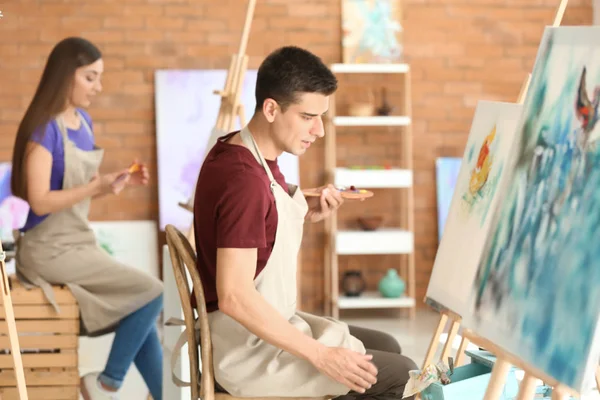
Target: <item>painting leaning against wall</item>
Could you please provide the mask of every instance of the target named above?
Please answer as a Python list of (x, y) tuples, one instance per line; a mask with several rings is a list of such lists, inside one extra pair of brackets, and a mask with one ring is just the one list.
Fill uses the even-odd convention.
[(600, 97), (600, 27), (562, 27), (546, 29), (533, 71), (531, 85), (526, 98), (509, 171), (510, 177), (500, 191), (502, 198), (494, 216), (494, 225), (480, 261), (470, 300), (471, 314), (462, 320), (465, 325), (559, 382), (580, 392), (593, 385), (593, 377), (600, 353), (600, 337), (597, 333), (600, 310), (600, 178), (600, 126), (597, 122)]

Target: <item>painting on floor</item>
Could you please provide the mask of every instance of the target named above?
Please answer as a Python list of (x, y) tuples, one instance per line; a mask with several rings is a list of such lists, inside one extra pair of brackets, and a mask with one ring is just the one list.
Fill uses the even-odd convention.
[(480, 101), (476, 107), (470, 131), (460, 166), (442, 237), (438, 249), (426, 296), (430, 304), (450, 310), (461, 315), (468, 312), (469, 291), (476, 273), (480, 254), (485, 244), (487, 234), (490, 230), (491, 212), (497, 202), (499, 184), (505, 174), (505, 165), (514, 143), (516, 127), (522, 111), (522, 105), (518, 104), (486, 101)]
[(401, 22), (401, 0), (342, 0), (342, 39), (343, 63), (389, 63), (400, 62), (403, 56), (402, 35), (403, 30)]
[(593, 385), (594, 372), (599, 360), (600, 335), (597, 330), (600, 311), (600, 181), (600, 126), (597, 122), (600, 97), (600, 27), (562, 27), (545, 29), (519, 124), (510, 168), (500, 190), (499, 206), (494, 213), (493, 226), (481, 257), (469, 302), (471, 313), (463, 323), (552, 378), (582, 393)]
[[(187, 232), (192, 222), (193, 214), (177, 205), (181, 202), (186, 203), (193, 195), (199, 171), (207, 150), (207, 144), (216, 122), (220, 106), (220, 99), (212, 90), (221, 90), (224, 86), (227, 75), (227, 70), (160, 70), (155, 73), (156, 91), (156, 122), (159, 201), (159, 229), (163, 231), (167, 224), (172, 224), (183, 232)], [(257, 70), (247, 70), (240, 99), (245, 108), (246, 120), (252, 116), (255, 106), (255, 89)], [(299, 184), (298, 158), (285, 152), (278, 160), (280, 168), (288, 183)], [(234, 130), (240, 128), (237, 118)]]

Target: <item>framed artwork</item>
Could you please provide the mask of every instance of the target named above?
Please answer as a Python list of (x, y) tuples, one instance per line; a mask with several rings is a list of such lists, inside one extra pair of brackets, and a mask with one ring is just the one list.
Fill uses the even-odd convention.
[(343, 63), (400, 63), (403, 56), (402, 35), (403, 30), (401, 22), (401, 0), (342, 0), (342, 39)]

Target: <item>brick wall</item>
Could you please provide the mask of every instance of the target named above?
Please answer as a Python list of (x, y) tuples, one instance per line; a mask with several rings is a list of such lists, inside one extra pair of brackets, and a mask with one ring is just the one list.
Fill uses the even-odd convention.
[[(246, 2), (241, 0), (93, 0), (68, 1), (50, 0), (13, 0), (0, 3), (4, 18), (0, 20), (0, 160), (10, 159), (16, 126), (36, 86), (45, 58), (55, 42), (68, 35), (82, 35), (96, 42), (104, 51), (106, 68), (103, 93), (91, 109), (99, 144), (107, 149), (105, 169), (120, 167), (136, 156), (149, 161), (153, 178), (149, 187), (136, 190), (119, 197), (97, 201), (93, 207), (91, 219), (156, 219), (158, 212), (157, 195), (153, 71), (158, 68), (228, 68), (230, 54), (236, 53), (245, 13)], [(476, 102), (480, 99), (514, 101), (526, 74), (531, 71), (544, 26), (551, 23), (559, 0), (405, 0), (404, 5), (404, 41), (407, 58), (412, 67), (412, 85), (415, 182), (416, 258), (419, 300), (424, 295), (437, 247), (434, 161), (437, 156), (461, 156)], [(257, 6), (248, 51), (251, 68), (256, 68), (266, 53), (284, 44), (294, 44), (307, 47), (330, 63), (341, 61), (340, 34), (340, 0), (307, 0), (301, 5), (298, 0), (261, 0)], [(304, 270), (303, 300), (307, 310), (319, 311), (322, 305), (322, 224), (307, 227), (303, 249)], [(302, 186), (320, 185), (322, 181), (324, 146), (323, 140), (301, 159)], [(563, 22), (567, 25), (592, 24), (592, 0), (571, 0)], [(379, 161), (391, 155), (384, 153), (389, 135), (383, 134), (370, 136), (371, 156)], [(394, 263), (387, 256), (368, 266), (380, 272)], [(347, 136), (340, 145), (349, 147), (353, 136)]]

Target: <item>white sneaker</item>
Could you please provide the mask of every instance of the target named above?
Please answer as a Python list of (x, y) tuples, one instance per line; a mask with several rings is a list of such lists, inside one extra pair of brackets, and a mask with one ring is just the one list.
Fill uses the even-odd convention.
[(84, 375), (81, 379), (81, 393), (84, 399), (85, 400), (118, 400), (117, 392), (111, 392), (103, 388), (98, 380), (99, 372), (94, 372)]

